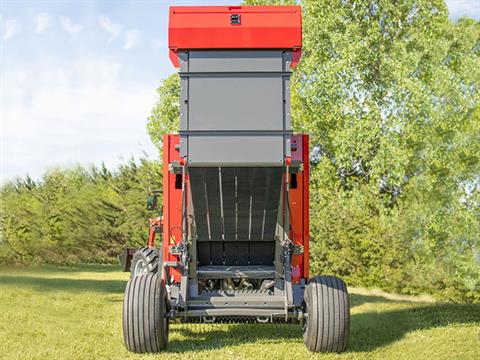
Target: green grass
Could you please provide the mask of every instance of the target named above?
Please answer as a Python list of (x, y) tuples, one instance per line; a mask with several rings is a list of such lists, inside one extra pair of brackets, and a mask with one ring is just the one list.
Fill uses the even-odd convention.
[(172, 325), (168, 352), (154, 355), (137, 355), (126, 352), (123, 344), (121, 324), (121, 315), (123, 292), (128, 275), (120, 272), (115, 266), (90, 265), (70, 268), (47, 267), (0, 269), (0, 359), (19, 359), (221, 359), (305, 359), (309, 358), (340, 359), (480, 359), (480, 305), (438, 304), (428, 297), (411, 297), (386, 294), (382, 292), (351, 288), (351, 330), (348, 349), (344, 354), (311, 354), (304, 348), (300, 326), (289, 325), (227, 325), (197, 326)]

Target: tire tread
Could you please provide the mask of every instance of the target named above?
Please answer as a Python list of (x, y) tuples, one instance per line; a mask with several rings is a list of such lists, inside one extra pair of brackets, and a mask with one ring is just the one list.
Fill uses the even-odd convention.
[(344, 282), (339, 278), (332, 276), (318, 276), (309, 280), (305, 293), (305, 301), (307, 305), (308, 317), (307, 325), (304, 334), (304, 342), (308, 349), (313, 352), (340, 352), (345, 351), (348, 339), (349, 325), (349, 305), (347, 288)]
[(166, 290), (162, 281), (158, 275), (148, 274), (131, 278), (128, 282), (126, 287), (123, 308), (123, 323), (122, 325), (125, 345), (128, 350), (137, 353), (153, 353), (158, 352), (166, 348), (168, 341), (168, 319), (164, 316), (167, 309)]

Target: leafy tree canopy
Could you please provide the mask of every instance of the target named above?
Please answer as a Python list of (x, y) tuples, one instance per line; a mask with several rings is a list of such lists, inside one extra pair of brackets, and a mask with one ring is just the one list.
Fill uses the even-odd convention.
[[(333, 272), (347, 278), (351, 283), (404, 291), (435, 291), (450, 299), (479, 299), (480, 281), (479, 247), (480, 131), (479, 87), (480, 81), (480, 24), (466, 17), (455, 23), (449, 20), (444, 0), (360, 1), (303, 0), (303, 56), (292, 77), (292, 114), (295, 131), (310, 134), (314, 166), (311, 176), (312, 262), (315, 272)], [(155, 144), (161, 147), (160, 134), (178, 130), (178, 104), (179, 80), (177, 75), (171, 75), (158, 90), (159, 98), (149, 122), (149, 132)], [(296, 1), (246, 0), (247, 5), (296, 5)]]

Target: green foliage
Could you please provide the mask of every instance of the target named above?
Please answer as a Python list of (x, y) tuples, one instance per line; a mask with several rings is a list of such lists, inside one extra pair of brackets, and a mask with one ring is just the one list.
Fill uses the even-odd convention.
[(320, 164), (313, 170), (312, 195), (317, 201), (312, 202), (313, 262), (319, 271), (332, 271), (343, 276), (352, 283), (410, 292), (429, 291), (452, 300), (480, 301), (480, 266), (478, 257), (480, 225), (478, 196), (480, 167), (480, 144), (479, 97), (480, 71), (479, 47), (480, 25), (472, 20), (463, 18), (456, 25), (449, 21), (443, 1), (404, 1), (400, 4), (365, 1), (346, 2), (303, 1), (304, 21), (304, 55), (294, 77), (293, 103), (294, 123), (297, 130), (310, 133), (312, 144), (320, 147)]
[(179, 76), (177, 74), (173, 74), (165, 79), (157, 90), (158, 99), (152, 110), (152, 113), (148, 120), (147, 129), (149, 136), (158, 149), (161, 154), (162, 150), (162, 135), (178, 132), (180, 115), (179, 106), (180, 82)]
[(136, 247), (145, 244), (148, 234), (148, 217), (153, 215), (145, 209), (145, 200), (149, 189), (160, 188), (162, 176), (160, 164), (143, 159), (137, 162), (132, 159), (112, 173), (104, 167), (86, 169), (81, 167), (54, 170), (44, 175), (40, 181), (34, 182), (29, 178), (6, 184), (1, 189), (2, 204), (0, 221), (2, 232), (0, 240), (0, 263), (25, 263), (46, 262), (63, 264), (80, 262), (111, 262), (126, 247)]
[[(411, 293), (430, 292), (454, 301), (480, 301), (480, 224), (479, 220), (480, 160), (480, 114), (479, 95), (480, 73), (480, 24), (466, 17), (453, 24), (449, 19), (444, 0), (352, 1), (303, 0), (303, 56), (292, 78), (292, 117), (295, 131), (309, 133), (319, 163), (311, 170), (312, 273), (333, 273), (343, 276), (350, 284), (379, 287)], [(153, 141), (159, 145), (158, 134), (175, 129), (178, 123), (178, 76), (172, 75), (158, 90), (160, 99), (154, 108), (149, 127), (154, 129)], [(287, 5), (297, 1), (247, 0), (248, 5)]]

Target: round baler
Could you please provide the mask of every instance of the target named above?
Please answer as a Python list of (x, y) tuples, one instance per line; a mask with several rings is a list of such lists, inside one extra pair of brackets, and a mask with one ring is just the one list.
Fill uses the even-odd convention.
[[(346, 283), (333, 276), (309, 276), (309, 156), (308, 135), (292, 133), (290, 110), (290, 75), (300, 58), (302, 45), (301, 8), (297, 6), (243, 6), (170, 7), (169, 30), (170, 58), (179, 71), (181, 85), (180, 100), (180, 128), (178, 134), (163, 135), (163, 195), (162, 216), (151, 220), (150, 243), (124, 262), (131, 264), (132, 276), (126, 287), (123, 311), (123, 329), (127, 350), (140, 353), (161, 351), (167, 347), (169, 322), (256, 322), (260, 323), (279, 322), (303, 325), (305, 346), (312, 352), (340, 352), (346, 349), (349, 326), (349, 304)], [(156, 208), (156, 192), (149, 199), (149, 208)], [(157, 249), (154, 240), (157, 232), (163, 236)]]

